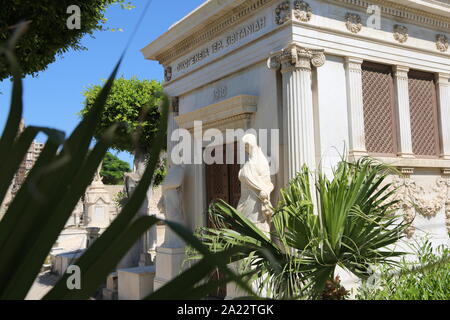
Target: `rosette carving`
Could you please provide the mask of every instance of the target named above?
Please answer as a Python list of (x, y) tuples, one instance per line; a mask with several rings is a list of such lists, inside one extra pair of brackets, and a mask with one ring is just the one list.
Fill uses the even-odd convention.
[(294, 1), (294, 17), (298, 20), (304, 22), (308, 22), (311, 20), (312, 16), (312, 11), (311, 7), (307, 2), (299, 0)]
[(448, 51), (449, 47), (449, 42), (448, 37), (442, 34), (438, 34), (436, 37), (436, 46), (439, 51), (444, 52)]
[(166, 82), (168, 82), (172, 80), (172, 67), (168, 66), (170, 67), (166, 67), (164, 71), (164, 78)]
[(409, 35), (408, 32), (408, 28), (405, 26), (399, 25), (395, 25), (394, 28), (394, 39), (400, 43), (405, 43), (408, 39)]
[(278, 25), (282, 25), (283, 24), (291, 18), (291, 10), (290, 1), (284, 1), (276, 7), (275, 12), (275, 21)]
[(349, 31), (353, 33), (357, 33), (361, 31), (362, 27), (362, 20), (359, 14), (347, 13), (345, 17), (346, 22), (346, 26)]

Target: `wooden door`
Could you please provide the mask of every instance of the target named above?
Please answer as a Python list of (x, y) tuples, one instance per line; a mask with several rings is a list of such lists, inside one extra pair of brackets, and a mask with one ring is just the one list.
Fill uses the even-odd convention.
[[(237, 161), (237, 144), (235, 144), (235, 158), (233, 164), (218, 164), (206, 165), (206, 170), (205, 177), (206, 175), (207, 207), (216, 201), (222, 200), (228, 203), (232, 206), (236, 208), (239, 202), (241, 194), (241, 185), (239, 179), (240, 166)], [(226, 145), (223, 149), (224, 155), (224, 159), (226, 159)], [(212, 227), (209, 220), (208, 217), (208, 227)]]
[[(237, 145), (235, 145), (235, 159), (234, 164), (217, 164), (207, 165), (205, 175), (206, 177), (207, 203), (208, 208), (214, 201), (223, 200), (232, 206), (237, 208), (241, 193), (241, 185), (239, 179), (240, 166), (237, 162)], [(212, 298), (222, 299), (226, 297), (226, 285), (225, 287), (220, 288), (214, 293), (209, 296)], [(211, 279), (220, 279), (221, 276), (218, 270), (211, 275)], [(209, 216), (208, 215), (207, 224), (208, 222), (208, 227), (213, 228), (214, 226)], [(226, 147), (223, 147), (224, 159), (226, 159)]]

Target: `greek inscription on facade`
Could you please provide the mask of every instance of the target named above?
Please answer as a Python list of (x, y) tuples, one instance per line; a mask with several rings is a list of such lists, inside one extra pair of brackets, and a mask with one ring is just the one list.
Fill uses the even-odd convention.
[(177, 71), (179, 72), (187, 69), (203, 60), (213, 54), (217, 54), (224, 49), (237, 43), (248, 37), (253, 34), (258, 32), (263, 29), (267, 26), (266, 17), (262, 17), (251, 23), (215, 42), (210, 46), (201, 50), (192, 56), (180, 62), (177, 66)]

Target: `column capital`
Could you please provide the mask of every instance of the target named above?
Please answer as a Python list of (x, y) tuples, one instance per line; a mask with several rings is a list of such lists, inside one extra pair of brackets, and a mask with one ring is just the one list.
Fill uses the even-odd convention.
[(450, 75), (450, 74), (444, 73), (436, 73), (436, 80), (438, 84), (443, 85), (449, 85)]
[(363, 59), (355, 57), (345, 57), (345, 61), (349, 69), (350, 70), (361, 71), (362, 65), (362, 64), (364, 61)]
[(304, 69), (311, 70), (311, 65), (315, 67), (320, 67), (324, 65), (326, 61), (326, 58), (323, 49), (317, 49), (302, 47), (295, 43), (291, 43), (285, 48), (277, 52), (271, 54), (268, 60), (268, 67), (272, 69), (282, 69), (282, 71), (288, 71), (292, 69)]
[(397, 65), (393, 67), (394, 72), (396, 77), (405, 78), (405, 76), (407, 80), (408, 76), (408, 72), (410, 71), (410, 68), (405, 66), (403, 66)]
[(394, 71), (407, 72), (409, 72), (410, 68), (406, 66), (396, 65), (392, 68), (394, 68)]

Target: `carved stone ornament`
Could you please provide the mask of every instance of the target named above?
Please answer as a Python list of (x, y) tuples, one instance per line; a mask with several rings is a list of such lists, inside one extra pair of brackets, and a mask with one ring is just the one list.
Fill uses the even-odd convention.
[(345, 17), (346, 22), (346, 26), (349, 31), (353, 33), (357, 33), (361, 31), (362, 27), (362, 20), (359, 14), (347, 13)]
[(311, 62), (314, 67), (320, 67), (324, 65), (326, 61), (326, 58), (324, 53), (323, 51), (321, 52), (314, 52), (312, 53)]
[(326, 61), (326, 58), (323, 49), (314, 49), (301, 47), (297, 45), (293, 44), (278, 52), (273, 54), (269, 59), (268, 63), (268, 67), (272, 69), (276, 69), (289, 67), (304, 68), (310, 68), (310, 64), (316, 67), (320, 67), (324, 65)]
[(405, 43), (408, 39), (409, 35), (408, 34), (408, 28), (405, 26), (399, 25), (395, 25), (394, 28), (394, 39), (400, 43)]
[(171, 106), (172, 104), (172, 112), (176, 114), (177, 116), (179, 113), (179, 97), (172, 97)]
[(280, 3), (275, 10), (275, 20), (278, 25), (282, 25), (283, 24), (291, 18), (290, 13), (291, 15), (291, 10), (290, 1), (285, 1), (281, 3)]
[(439, 51), (444, 52), (448, 51), (449, 47), (449, 41), (446, 35), (440, 34), (439, 33), (436, 37), (436, 46)]
[[(437, 179), (435, 187), (431, 187), (426, 190), (421, 186), (420, 186), (408, 175), (402, 175), (404, 176), (396, 177), (393, 181), (392, 190), (396, 190), (395, 195), (392, 200), (399, 201), (397, 205), (397, 209), (403, 212), (405, 222), (410, 223), (414, 221), (417, 214), (429, 219), (436, 217), (444, 208), (446, 216), (446, 227), (450, 233), (450, 176), (444, 176)], [(416, 230), (412, 224), (406, 231), (406, 235), (410, 238), (413, 236)]]
[(248, 154), (248, 159), (239, 172), (239, 179), (241, 183), (241, 197), (236, 209), (254, 223), (260, 229), (268, 234), (270, 231), (270, 225), (273, 212), (270, 200), (270, 194), (274, 191), (274, 186), (272, 183), (269, 163), (264, 153), (258, 144), (256, 135), (252, 134), (245, 134), (241, 140), (241, 144), (245, 146), (246, 153)]
[(164, 77), (166, 82), (168, 82), (172, 80), (172, 67), (168, 66), (170, 67), (166, 67), (164, 71)]
[(299, 0), (294, 1), (294, 17), (298, 20), (302, 22), (308, 22), (311, 20), (312, 16), (312, 10), (310, 6), (307, 2)]

